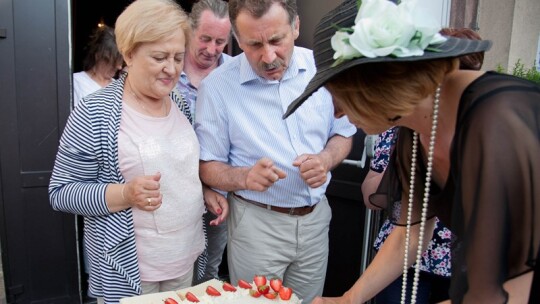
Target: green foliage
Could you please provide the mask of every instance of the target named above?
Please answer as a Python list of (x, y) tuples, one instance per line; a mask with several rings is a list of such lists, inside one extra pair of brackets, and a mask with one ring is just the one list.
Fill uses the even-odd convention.
[[(519, 58), (518, 61), (517, 61), (512, 69), (512, 75), (523, 78), (536, 83), (540, 84), (540, 71), (537, 70), (535, 66), (532, 67), (527, 69), (521, 61)], [(499, 64), (496, 68), (496, 72), (503, 73), (507, 73), (503, 67)]]

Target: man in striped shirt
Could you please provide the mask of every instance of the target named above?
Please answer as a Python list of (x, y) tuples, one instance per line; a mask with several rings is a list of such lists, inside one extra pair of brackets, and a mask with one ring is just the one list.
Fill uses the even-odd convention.
[(299, 21), (294, 0), (229, 0), (229, 13), (234, 34), (243, 53), (226, 62), (204, 79), (199, 89), (195, 128), (201, 145), (201, 179), (211, 187), (229, 192), (230, 216), (228, 220), (228, 265), (232, 283), (236, 284), (238, 279), (250, 279), (256, 274), (280, 278), (307, 304), (316, 296), (322, 294), (326, 272), (328, 251), (328, 233), (331, 211), (324, 193), (331, 177), (330, 173), (349, 153), (356, 128), (348, 122), (347, 118), (335, 119), (330, 95), (324, 88), (312, 96), (312, 100), (286, 120), (281, 118), (290, 103), (299, 96), (315, 73), (315, 66), (311, 50), (297, 47), (293, 44), (299, 34)]

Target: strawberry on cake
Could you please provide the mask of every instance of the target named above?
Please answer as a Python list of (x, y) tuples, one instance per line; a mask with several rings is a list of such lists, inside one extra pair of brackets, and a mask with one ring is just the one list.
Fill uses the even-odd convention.
[(240, 304), (275, 303), (299, 304), (303, 302), (294, 294), (292, 289), (283, 285), (281, 279), (275, 278), (269, 280), (263, 276), (255, 276), (253, 282), (249, 283), (243, 280), (238, 280), (238, 286), (234, 286), (229, 283), (216, 280), (212, 280), (193, 287), (176, 292), (183, 300), (178, 303), (186, 304), (194, 303), (209, 304)]
[(282, 285), (282, 280), (278, 278), (268, 279), (264, 276), (255, 276), (252, 283), (242, 280), (238, 280), (238, 286), (234, 286), (229, 283), (213, 279), (195, 286), (180, 290), (150, 294), (121, 299), (119, 304), (189, 304), (193, 303), (208, 304), (301, 304), (302, 302), (293, 292), (291, 288)]

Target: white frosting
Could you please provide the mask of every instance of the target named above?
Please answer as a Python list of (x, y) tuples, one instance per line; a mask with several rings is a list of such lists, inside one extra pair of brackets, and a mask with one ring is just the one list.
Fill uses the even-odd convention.
[[(301, 304), (302, 302), (294, 293), (289, 300), (281, 300), (278, 294), (275, 299), (268, 299), (262, 295), (257, 298), (251, 296), (248, 289), (244, 289), (236, 286), (236, 292), (232, 292), (224, 291), (222, 287), (223, 282), (216, 280), (212, 280), (205, 283), (200, 284), (196, 286), (178, 291), (181, 297), (185, 297), (185, 294), (189, 291), (195, 295), (199, 300), (201, 304), (262, 304), (266, 303), (270, 304), (274, 303)], [(210, 296), (205, 292), (208, 285), (212, 286), (220, 292), (222, 296)], [(184, 300), (178, 303), (187, 304), (193, 303), (186, 300)], [(252, 283), (251, 284), (256, 291), (256, 286)]]
[(179, 303), (181, 303), (180, 298), (177, 293), (173, 291), (168, 291), (170, 292), (165, 292), (150, 294), (126, 298), (122, 298), (120, 301), (120, 304), (164, 304), (164, 301), (168, 298), (172, 298)]
[[(164, 300), (170, 297), (174, 299), (180, 304), (193, 304), (185, 298), (186, 293), (189, 292), (193, 293), (199, 300), (201, 304), (274, 304), (278, 303), (285, 304), (300, 304), (303, 302), (294, 294), (292, 295), (290, 300), (280, 300), (279, 295), (274, 299), (266, 299), (263, 294), (258, 298), (251, 296), (248, 289), (244, 289), (236, 286), (237, 292), (229, 292), (223, 290), (223, 282), (214, 279), (207, 282), (191, 287), (182, 290), (157, 293), (120, 299), (120, 304), (164, 304)], [(221, 296), (210, 296), (206, 293), (206, 289), (208, 286), (212, 286), (221, 293)], [(256, 289), (255, 285), (251, 283), (254, 290)]]

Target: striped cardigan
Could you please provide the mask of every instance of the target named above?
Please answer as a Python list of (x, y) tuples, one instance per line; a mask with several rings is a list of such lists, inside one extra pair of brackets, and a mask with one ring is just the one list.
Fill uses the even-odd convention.
[[(121, 117), (123, 89), (126, 76), (125, 74), (105, 88), (84, 98), (71, 114), (61, 138), (49, 187), (50, 202), (53, 209), (84, 216), (84, 239), (89, 258), (90, 270), (90, 291), (93, 295), (104, 298), (105, 303), (118, 303), (121, 298), (141, 294), (141, 281), (137, 261), (132, 213), (130, 208), (113, 213), (108, 210), (104, 194), (109, 183), (125, 183), (119, 167), (118, 152), (118, 137)], [(182, 97), (173, 91), (170, 95), (172, 99), (191, 122), (191, 117), (188, 105)]]

